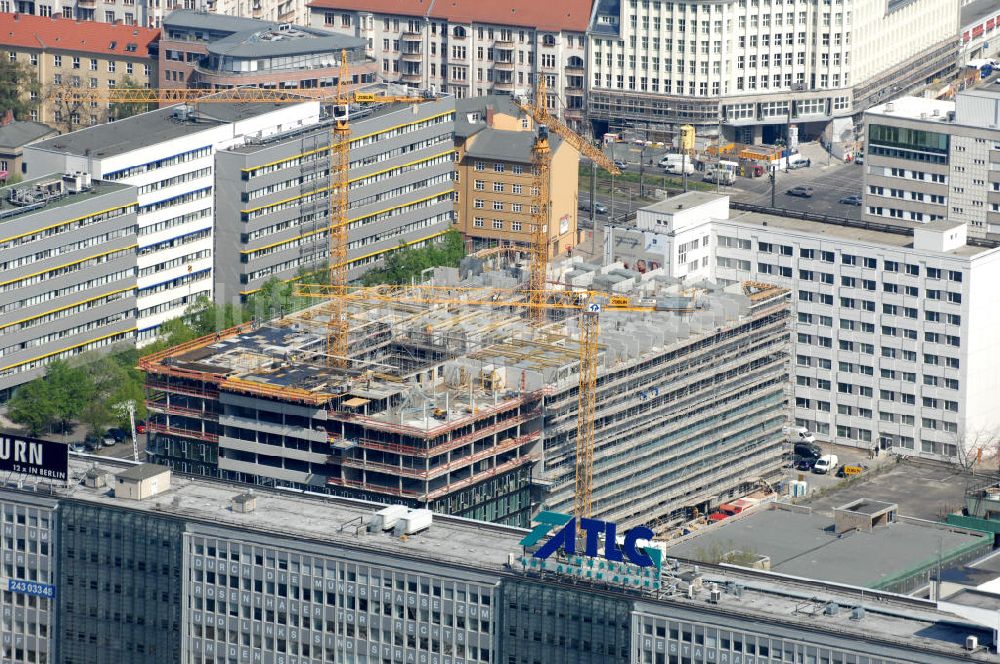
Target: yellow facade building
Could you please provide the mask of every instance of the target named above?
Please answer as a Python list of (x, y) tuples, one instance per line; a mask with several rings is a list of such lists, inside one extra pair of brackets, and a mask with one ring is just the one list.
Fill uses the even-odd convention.
[[(537, 128), (531, 118), (521, 112), (508, 96), (488, 96), (457, 100), (455, 136), (457, 157), (456, 190), (456, 224), (472, 250), (501, 245), (530, 246), (532, 227), (533, 175), (532, 154)], [(549, 224), (549, 256), (567, 252), (578, 243), (577, 217), (579, 152), (554, 134), (550, 134), (551, 154)]]

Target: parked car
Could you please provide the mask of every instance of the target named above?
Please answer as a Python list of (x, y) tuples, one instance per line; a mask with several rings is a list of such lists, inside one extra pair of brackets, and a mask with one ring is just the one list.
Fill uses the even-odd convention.
[(802, 185), (798, 185), (786, 191), (786, 195), (805, 198), (811, 198), (815, 190), (811, 187)]
[(136, 431), (138, 434), (142, 434), (146, 433), (146, 422), (143, 420), (139, 420), (136, 424)]
[(81, 442), (73, 442), (69, 444), (69, 451), (76, 453), (83, 453), (87, 451), (85, 443)]
[(805, 441), (795, 443), (793, 453), (801, 458), (806, 458), (817, 459), (822, 456), (822, 451), (820, 447), (814, 443)]
[(617, 159), (615, 160), (614, 161), (614, 165), (621, 170), (626, 170), (628, 167), (627, 161)]
[(105, 435), (101, 442), (101, 447), (110, 447), (115, 445), (117, 441), (113, 437), (109, 435)]
[(126, 432), (122, 429), (117, 427), (108, 429), (106, 436), (112, 438), (114, 442), (113, 444), (123, 442), (128, 436)]
[(839, 466), (839, 459), (837, 455), (831, 455), (833, 454), (820, 457), (815, 463), (812, 469), (812, 472), (818, 474), (826, 474), (831, 472)]
[(93, 434), (88, 434), (85, 438), (83, 442), (84, 449), (87, 451), (95, 451), (101, 448), (101, 442), (100, 438)]
[(862, 206), (862, 197), (859, 195), (850, 195), (848, 196), (842, 197), (839, 201), (840, 204), (844, 204), (856, 206)]
[(787, 170), (794, 170), (802, 168), (807, 168), (811, 166), (811, 160), (806, 158), (793, 159), (789, 158), (787, 162)]
[(797, 470), (804, 471), (811, 471), (814, 467), (817, 459), (812, 457), (802, 457), (796, 467)]

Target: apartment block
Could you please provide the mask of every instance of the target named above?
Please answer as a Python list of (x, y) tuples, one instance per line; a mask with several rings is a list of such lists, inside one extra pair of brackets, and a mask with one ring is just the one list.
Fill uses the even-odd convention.
[[(455, 136), (457, 167), (456, 225), (473, 249), (501, 245), (508, 245), (528, 249), (532, 242), (534, 199), (534, 148), (538, 129), (534, 121), (519, 109), (509, 97), (500, 95), (458, 100)], [(578, 243), (577, 221), (579, 152), (552, 132), (549, 136), (550, 153), (548, 238), (550, 258), (568, 251)]]
[(872, 108), (864, 116), (866, 144), (863, 202), (863, 218), (870, 221), (900, 220), (926, 222), (945, 219), (967, 225), (969, 236), (982, 238), (1000, 231), (1000, 129), (997, 119), (1000, 108), (1000, 92), (985, 87), (960, 92), (954, 101), (907, 97)]
[[(4, 591), (1, 655), (10, 662), (184, 662), (424, 662), (431, 664), (566, 662), (593, 664), (669, 661), (733, 662), (822, 661), (856, 664), (942, 664), (995, 661), (997, 639), (982, 605), (998, 601), (992, 591), (963, 588), (939, 603), (860, 587), (672, 558), (661, 567), (625, 568), (616, 578), (583, 578), (568, 555), (541, 561), (520, 543), (528, 531), (395, 507), (265, 488), (246, 493), (226, 483), (174, 473), (169, 489), (144, 500), (122, 500), (114, 489), (127, 465), (104, 458), (99, 464), (72, 460), (71, 471), (83, 480), (60, 486), (6, 483), (0, 490), (5, 576), (16, 582)], [(583, 558), (597, 566), (611, 563), (596, 556)], [(38, 578), (27, 592), (26, 576)], [(803, 595), (813, 599), (805, 613)]]
[(155, 338), (159, 326), (166, 320), (180, 316), (195, 298), (213, 295), (213, 262), (216, 197), (215, 152), (244, 142), (318, 122), (320, 109), (317, 101), (296, 104), (207, 102), (200, 102), (197, 110), (188, 106), (165, 108), (52, 138), (25, 147), (24, 156), (28, 174), (82, 170), (108, 181), (133, 185), (138, 189), (137, 236), (130, 241), (137, 246), (137, 275), (138, 343), (143, 344)]
[[(324, 266), (329, 262), (330, 188), (329, 166), (332, 118), (325, 117), (320, 121), (219, 151), (216, 155), (216, 211), (215, 298), (217, 302), (240, 302), (273, 276), (288, 282), (304, 271)], [(440, 238), (452, 225), (454, 216), (453, 137), (455, 118), (454, 98), (443, 96), (417, 104), (369, 104), (352, 108), (349, 175), (348, 240), (349, 279), (357, 278), (402, 246), (419, 247)], [(379, 94), (393, 91), (383, 87), (366, 87), (365, 91)]]
[(10, 61), (21, 63), (34, 73), (41, 87), (39, 108), (31, 113), (31, 117), (18, 119), (43, 122), (62, 132), (104, 123), (113, 118), (107, 103), (76, 101), (58, 98), (58, 93), (76, 89), (101, 90), (112, 88), (127, 77), (138, 87), (155, 86), (157, 79), (156, 50), (160, 30), (60, 18), (4, 13), (0, 12), (0, 47)]
[(164, 19), (159, 54), (159, 86), (166, 88), (190, 87), (211, 90), (250, 86), (278, 89), (306, 89), (329, 88), (332, 95), (338, 82), (341, 53), (346, 50), (351, 80), (344, 82), (348, 89), (375, 81), (376, 63), (366, 56), (364, 41), (319, 29), (184, 9), (172, 12)]
[(90, 174), (57, 172), (0, 189), (0, 394), (9, 395), (11, 389), (44, 373), (45, 365), (54, 360), (108, 347), (120, 342), (129, 343), (136, 331), (136, 259), (137, 189), (126, 184), (91, 179)]
[[(953, 461), (976, 455), (975, 446), (1000, 426), (1000, 410), (990, 395), (997, 391), (998, 359), (992, 349), (996, 315), (987, 290), (1000, 276), (1000, 249), (967, 238), (966, 225), (942, 220), (911, 225), (833, 224), (755, 213), (729, 213), (726, 198), (698, 192), (669, 199), (684, 215), (648, 210), (648, 228), (631, 233), (616, 231), (610, 253), (623, 261), (643, 233), (646, 248), (677, 242), (687, 261), (697, 255), (697, 269), (670, 250), (656, 252), (669, 274), (692, 281), (711, 279), (721, 285), (749, 279), (775, 283), (791, 290), (795, 304), (794, 420), (823, 439), (861, 447), (873, 447)], [(653, 260), (647, 254), (631, 258)]]
[(592, 0), (557, 0), (541, 6), (525, 0), (491, 3), (463, 0), (440, 4), (411, 0), (317, 0), (309, 4), (311, 25), (362, 38), (379, 66), (381, 80), (399, 82), (422, 89), (431, 88), (448, 92), (460, 99), (494, 93), (511, 95), (531, 91), (538, 76), (545, 76), (549, 95), (547, 107), (573, 127), (583, 126), (586, 54), (586, 32), (591, 13)]
[[(643, 127), (660, 140), (673, 137), (674, 125), (687, 123), (715, 128), (721, 119), (727, 138), (746, 143), (774, 142), (794, 122), (802, 140), (828, 133), (833, 119), (857, 116), (868, 107), (922, 83), (954, 65), (958, 26), (958, 5), (947, 0), (922, 0), (884, 3), (848, 0), (821, 5), (773, 0), (712, 4), (690, 1), (670, 2), (655, 0), (597, 0), (589, 32), (587, 99), (589, 119), (607, 127)], [(853, 129), (847, 120), (825, 137), (837, 143), (842, 130)]]
[(156, 0), (103, 0), (100, 7), (92, 0), (0, 0), (0, 12), (43, 17), (55, 17), (79, 21), (88, 21), (129, 26), (140, 26), (150, 28), (159, 28), (162, 17), (171, 10), (184, 4), (181, 0), (164, 0), (162, 3)]

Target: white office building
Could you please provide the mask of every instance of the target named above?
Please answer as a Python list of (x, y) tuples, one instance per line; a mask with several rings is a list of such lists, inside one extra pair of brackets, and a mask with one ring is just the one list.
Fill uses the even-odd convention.
[(740, 0), (728, 3), (706, 3), (693, 0), (597, 0), (588, 36), (590, 40), (587, 102), (589, 119), (608, 122), (612, 127), (634, 125), (668, 136), (674, 124), (692, 123), (713, 126), (723, 117), (727, 136), (746, 143), (772, 142), (791, 123), (797, 124), (801, 136), (814, 137), (828, 130), (833, 118), (849, 118), (882, 99), (894, 97), (954, 64), (959, 8), (950, 0), (828, 0), (822, 3), (791, 0)]
[(992, 452), (1000, 438), (1000, 355), (996, 347), (1000, 310), (993, 305), (995, 283), (1000, 283), (1000, 250), (966, 238), (965, 224), (943, 221), (905, 226), (862, 224), (844, 226), (755, 213), (728, 213), (728, 197), (690, 192), (639, 211), (639, 229), (609, 233), (604, 256), (640, 269), (662, 268), (668, 276), (691, 282), (709, 279), (722, 286), (737, 281), (754, 280), (792, 288), (796, 311), (794, 421), (815, 431), (819, 439), (954, 460), (974, 455), (978, 446)]
[(202, 103), (197, 110), (187, 107), (164, 108), (110, 124), (94, 126), (25, 147), (24, 160), (29, 174), (86, 170), (96, 178), (138, 186), (138, 271), (137, 276), (138, 344), (150, 342), (163, 322), (181, 315), (189, 304), (201, 296), (213, 297), (213, 273), (216, 151), (244, 144), (248, 138), (259, 138), (319, 122), (319, 102), (298, 104), (250, 104)]

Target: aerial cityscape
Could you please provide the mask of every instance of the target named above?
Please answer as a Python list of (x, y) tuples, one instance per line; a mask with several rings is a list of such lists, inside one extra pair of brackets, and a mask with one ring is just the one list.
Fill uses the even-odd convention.
[(1000, 0), (555, 0), (541, 4), (517, 0), (0, 0), (0, 664), (930, 664), (1000, 662), (1000, 309), (994, 301), (1000, 282)]

